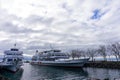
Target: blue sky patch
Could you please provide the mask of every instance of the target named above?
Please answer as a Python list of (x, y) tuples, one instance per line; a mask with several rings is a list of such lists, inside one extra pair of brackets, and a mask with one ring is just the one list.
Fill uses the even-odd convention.
[(99, 9), (95, 9), (93, 12), (93, 14), (91, 18), (92, 19), (99, 19), (107, 12), (101, 12), (101, 10)]
[(92, 15), (91, 19), (100, 19), (101, 16), (100, 11), (101, 10), (97, 9), (93, 11), (93, 17)]

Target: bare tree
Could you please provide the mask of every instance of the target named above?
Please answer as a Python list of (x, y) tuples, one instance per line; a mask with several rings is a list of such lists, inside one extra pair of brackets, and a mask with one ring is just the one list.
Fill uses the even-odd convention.
[(96, 57), (96, 50), (94, 49), (89, 49), (87, 50), (87, 54), (92, 60), (93, 62), (94, 60), (95, 55)]
[(85, 58), (86, 57), (88, 57), (88, 55), (86, 51), (82, 50), (81, 51), (81, 56)]
[(120, 60), (120, 44), (119, 43), (115, 43), (109, 46), (109, 47), (113, 55), (115, 56), (117, 61), (118, 61), (119, 58)]
[(72, 50), (71, 52), (71, 56), (74, 60), (75, 57), (77, 57), (76, 52), (76, 50)]
[(107, 55), (107, 47), (106, 49), (105, 45), (101, 45), (103, 46), (99, 46), (98, 53), (100, 53), (101, 57), (102, 55), (104, 59), (104, 61), (107, 61), (107, 57), (106, 59)]
[(81, 50), (72, 50), (71, 53), (71, 57), (74, 59), (76, 57), (79, 59), (82, 55), (83, 51)]
[(82, 55), (82, 50), (77, 50), (77, 54), (76, 55), (78, 59), (82, 56), (81, 53)]

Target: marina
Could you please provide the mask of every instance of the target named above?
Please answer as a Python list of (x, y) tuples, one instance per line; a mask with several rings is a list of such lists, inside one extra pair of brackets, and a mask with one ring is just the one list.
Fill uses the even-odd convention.
[[(2, 62), (0, 62), (0, 71), (1, 79), (10, 80), (118, 80), (120, 79), (120, 75), (119, 62), (117, 61), (90, 61), (90, 58), (85, 57), (85, 58), (70, 58), (71, 55), (63, 52), (60, 50), (56, 50), (54, 49), (40, 52), (39, 53), (37, 49), (36, 52), (33, 56), (30, 61), (24, 61), (25, 62), (23, 66), (23, 53), (23, 52), (16, 48), (16, 44), (13, 49), (12, 47), (10, 50), (5, 50), (4, 53), (5, 54), (2, 60)], [(105, 75), (102, 75), (103, 74)]]
[(120, 80), (120, 0), (0, 0), (0, 80)]

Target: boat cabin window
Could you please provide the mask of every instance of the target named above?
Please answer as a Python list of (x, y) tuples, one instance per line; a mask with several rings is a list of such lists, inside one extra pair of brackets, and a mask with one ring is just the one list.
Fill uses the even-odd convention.
[(18, 51), (18, 49), (11, 49), (11, 51)]
[(19, 59), (19, 61), (22, 61), (22, 59)]
[(9, 53), (8, 53), (7, 55), (13, 55)]
[(10, 62), (8, 61), (12, 61), (12, 59), (8, 59), (7, 61)]
[(53, 50), (53, 52), (62, 52), (59, 50)]

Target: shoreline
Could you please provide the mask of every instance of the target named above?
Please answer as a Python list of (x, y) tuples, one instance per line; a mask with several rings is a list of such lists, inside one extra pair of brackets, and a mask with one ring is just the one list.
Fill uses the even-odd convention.
[(98, 68), (102, 68), (115, 69), (120, 69), (120, 61), (90, 61), (87, 63), (85, 63), (84, 67)]

